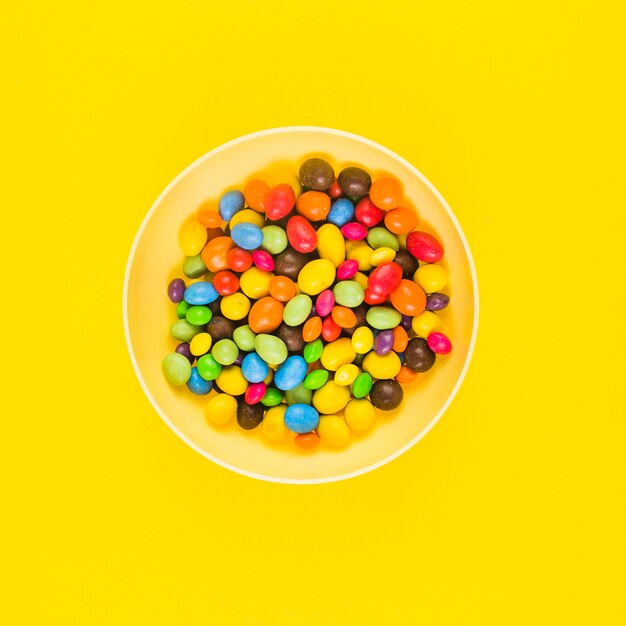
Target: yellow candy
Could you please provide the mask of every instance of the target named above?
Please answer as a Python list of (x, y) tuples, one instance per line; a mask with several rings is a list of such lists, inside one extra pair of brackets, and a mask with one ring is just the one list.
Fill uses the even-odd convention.
[(253, 223), (262, 229), (265, 225), (265, 217), (260, 213), (251, 209), (244, 209), (234, 214), (229, 223), (231, 229), (239, 223)]
[(374, 251), (370, 258), (370, 262), (372, 266), (377, 266), (383, 263), (387, 263), (393, 261), (396, 255), (396, 251), (391, 248), (387, 247), (381, 247), (374, 250)]
[(405, 250), (407, 249), (407, 245), (406, 243), (409, 232), (404, 234), (396, 235), (399, 241), (399, 246), (401, 250)]
[(265, 414), (262, 424), (262, 432), (267, 439), (271, 441), (278, 441), (284, 438), (289, 432), (284, 422), (284, 416), (287, 406), (283, 404), (269, 408), (269, 409)]
[(352, 399), (345, 408), (345, 419), (350, 429), (360, 432), (368, 430), (373, 425), (375, 418), (375, 409), (369, 400), (365, 399)]
[(319, 423), (316, 431), (321, 440), (333, 447), (344, 447), (350, 441), (350, 431), (344, 419), (335, 415), (321, 415)]
[(192, 355), (196, 356), (200, 356), (206, 354), (210, 350), (212, 343), (212, 336), (208, 333), (200, 333), (192, 338), (190, 345), (190, 350)]
[(270, 367), (267, 375), (263, 382), (264, 382), (266, 386), (268, 386), (272, 383), (274, 374), (274, 370)]
[(334, 224), (326, 223), (317, 231), (318, 239), (317, 250), (320, 258), (330, 260), (336, 269), (345, 259), (345, 253), (344, 238), (340, 230)]
[(277, 167), (268, 172), (264, 177), (261, 177), (262, 180), (266, 180), (272, 189), (280, 184), (287, 184), (291, 186), (295, 193), (296, 198), (302, 193), (302, 187), (298, 177), (294, 173), (293, 169), (286, 167)]
[(442, 321), (436, 313), (429, 311), (425, 311), (412, 319), (412, 329), (419, 337), (427, 338), (430, 333), (441, 329), (443, 325)]
[(320, 293), (331, 286), (335, 279), (335, 267), (332, 262), (326, 259), (316, 259), (308, 263), (303, 267), (298, 276), (298, 286), (303, 293), (310, 295), (316, 295)]
[(251, 267), (240, 275), (240, 288), (243, 293), (250, 298), (258, 299), (269, 295), (269, 284), (274, 275), (274, 273), (263, 271), (255, 267)]
[(248, 382), (244, 377), (239, 366), (233, 365), (223, 368), (219, 376), (217, 377), (216, 382), (219, 387), (224, 393), (236, 396), (245, 393), (248, 386)]
[(348, 364), (339, 367), (335, 373), (334, 380), (337, 384), (345, 386), (352, 384), (360, 372), (359, 368), (354, 364)]
[(314, 392), (312, 401), (315, 408), (322, 414), (332, 414), (342, 410), (350, 400), (351, 396), (348, 387), (338, 385), (333, 381), (329, 381), (322, 387)]
[(183, 253), (188, 256), (194, 256), (199, 254), (202, 250), (207, 240), (207, 230), (199, 220), (193, 220), (186, 223), (182, 228), (179, 234), (179, 244)]
[(359, 354), (366, 354), (373, 348), (374, 340), (374, 336), (372, 331), (368, 326), (363, 326), (358, 328), (352, 335), (351, 342), (353, 349)]
[(218, 425), (223, 425), (229, 422), (236, 416), (237, 408), (237, 402), (234, 397), (226, 393), (222, 393), (211, 398), (206, 405), (206, 416), (209, 421)]
[(384, 355), (379, 355), (372, 351), (365, 356), (362, 365), (363, 369), (370, 374), (373, 378), (382, 379), (389, 379), (394, 378), (400, 372), (401, 366), (400, 359), (396, 353), (392, 351)]
[(356, 282), (365, 290), (368, 286), (368, 276), (361, 272), (357, 272), (353, 278), (352, 280)]
[(243, 294), (238, 292), (231, 295), (223, 297), (220, 306), (222, 314), (227, 318), (233, 320), (239, 320), (244, 318), (248, 313), (251, 307), (250, 300)]
[(372, 267), (371, 261), (371, 257), (374, 251), (370, 246), (366, 245), (362, 245), (354, 249), (347, 255), (348, 259), (355, 260), (358, 262), (360, 271), (369, 271)]
[(426, 264), (419, 267), (414, 274), (414, 281), (427, 293), (432, 293), (437, 292), (444, 288), (447, 285), (448, 277), (447, 271), (441, 265), (435, 264)]
[(321, 357), (321, 363), (324, 368), (330, 371), (337, 371), (341, 366), (346, 365), (352, 362), (357, 355), (352, 345), (350, 338), (340, 338), (326, 345), (323, 350)]
[(356, 249), (367, 245), (366, 241), (362, 240), (357, 241), (355, 240), (345, 240), (345, 246), (346, 256)]

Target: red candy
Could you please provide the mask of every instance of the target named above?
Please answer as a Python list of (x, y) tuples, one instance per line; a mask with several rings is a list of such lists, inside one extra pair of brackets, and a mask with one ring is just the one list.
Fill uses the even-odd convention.
[(309, 221), (300, 216), (292, 216), (287, 223), (287, 235), (290, 245), (297, 251), (303, 253), (309, 253), (316, 249), (318, 240), (317, 233)]
[(355, 241), (366, 239), (368, 233), (367, 228), (363, 225), (357, 222), (350, 222), (341, 227), (341, 231), (345, 238)]
[(337, 269), (336, 275), (338, 280), (346, 280), (351, 278), (355, 276), (358, 271), (358, 261), (354, 260), (346, 260), (339, 265)]
[(421, 287), (411, 280), (402, 279), (397, 288), (392, 292), (390, 297), (392, 305), (403, 315), (414, 316), (418, 315), (425, 310), (427, 300), (424, 292)]
[(261, 270), (270, 272), (274, 270), (275, 265), (273, 257), (266, 251), (260, 250), (256, 250), (252, 252), (252, 261), (257, 268)]
[(342, 194), (343, 193), (341, 188), (338, 183), (337, 179), (335, 177), (335, 179), (331, 186), (327, 191), (331, 198), (336, 199), (334, 198), (339, 198)]
[(326, 289), (319, 294), (316, 299), (315, 304), (316, 311), (319, 316), (324, 317), (330, 315), (333, 308), (335, 304), (335, 300), (333, 292), (329, 289)]
[(431, 332), (428, 336), (427, 341), (428, 345), (431, 350), (437, 354), (447, 354), (451, 352), (452, 348), (451, 342), (445, 334), (438, 332)]
[(233, 247), (227, 254), (227, 262), (230, 269), (237, 272), (243, 272), (250, 268), (252, 264), (252, 257), (251, 253), (238, 247)]
[(372, 271), (368, 278), (368, 288), (372, 293), (383, 296), (387, 296), (398, 287), (402, 278), (402, 268), (396, 262), (382, 263)]
[(286, 184), (280, 184), (272, 189), (267, 195), (264, 200), (265, 211), (269, 220), (278, 220), (285, 216), (293, 209), (296, 199), (294, 191), (290, 185)]
[(439, 262), (443, 258), (444, 250), (440, 242), (434, 237), (428, 233), (420, 231), (414, 231), (409, 234), (406, 242), (409, 253), (417, 259), (424, 262), (431, 263)]
[(218, 294), (224, 296), (230, 295), (236, 292), (239, 288), (239, 278), (231, 271), (224, 270), (216, 273), (213, 279), (213, 285)]
[(244, 398), (246, 403), (251, 405), (260, 402), (264, 396), (267, 390), (266, 386), (264, 382), (250, 384), (246, 390)]
[(336, 340), (340, 335), (342, 331), (341, 327), (337, 324), (335, 322), (329, 314), (328, 316), (324, 318), (322, 325), (322, 338), (327, 342), (331, 342)]
[(358, 202), (355, 208), (355, 217), (358, 222), (369, 228), (373, 227), (382, 222), (385, 216), (385, 212), (374, 204), (367, 195)]
[(382, 295), (374, 293), (368, 288), (364, 291), (364, 303), (372, 305), (378, 305), (383, 303), (387, 301), (388, 297), (387, 295)]

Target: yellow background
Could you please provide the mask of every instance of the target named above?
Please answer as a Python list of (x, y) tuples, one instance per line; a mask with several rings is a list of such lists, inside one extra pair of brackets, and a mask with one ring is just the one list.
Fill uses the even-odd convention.
[[(531, 2), (271, 1), (115, 0), (105, 2), (33, 2), (4, 4), (1, 10), (2, 82), (2, 415), (0, 469), (2, 477), (0, 623), (16, 625), (363, 625), (486, 626), (544, 624), (623, 626), (625, 569), (625, 225), (626, 106), (624, 20), (618, 2)], [(405, 456), (370, 474), (337, 484), (306, 486), (267, 485), (226, 471), (196, 454), (170, 432), (143, 396), (126, 352), (121, 322), (121, 293), (126, 256), (139, 223), (157, 195), (182, 168), (212, 147), (249, 131), (290, 124), (324, 125), (363, 134), (397, 151), (424, 172), (449, 201), (465, 229), (477, 263), (482, 308), (477, 350), (466, 381), (449, 411), (431, 433)]]

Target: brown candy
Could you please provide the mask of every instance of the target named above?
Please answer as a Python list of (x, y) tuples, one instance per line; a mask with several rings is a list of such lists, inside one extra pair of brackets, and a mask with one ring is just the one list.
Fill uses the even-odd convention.
[(396, 257), (392, 260), (402, 268), (402, 278), (412, 280), (415, 273), (419, 266), (417, 259), (411, 255), (407, 250), (401, 250), (396, 253)]
[(299, 177), (302, 184), (307, 187), (314, 190), (323, 191), (328, 190), (334, 181), (334, 172), (332, 166), (325, 160), (318, 158), (310, 158), (303, 162), (299, 170)]
[(277, 275), (282, 275), (286, 276), (295, 282), (301, 270), (309, 261), (313, 260), (318, 256), (314, 253), (308, 253), (306, 254), (298, 252), (292, 248), (289, 247), (275, 257), (275, 268), (274, 273)]
[(289, 326), (282, 322), (275, 333), (285, 344), (289, 352), (302, 352), (304, 348), (305, 344), (302, 334), (302, 325), (296, 326)]
[(356, 167), (349, 167), (342, 170), (338, 177), (338, 183), (344, 194), (355, 198), (359, 198), (368, 194), (372, 183), (370, 175), (363, 169)]
[(411, 368), (418, 372), (426, 372), (434, 365), (436, 358), (436, 354), (429, 347), (426, 339), (420, 337), (416, 337), (411, 339), (408, 343), (404, 353), (405, 359), (405, 363)]
[(257, 427), (263, 421), (264, 415), (264, 406), (259, 403), (251, 405), (247, 404), (244, 397), (242, 396), (237, 399), (237, 421), (240, 427), (245, 430), (251, 430)]
[(235, 322), (222, 316), (215, 315), (207, 325), (207, 331), (211, 336), (214, 343), (222, 339), (232, 339), (234, 331), (236, 327)]
[(396, 380), (378, 380), (373, 385), (369, 395), (370, 400), (374, 407), (385, 411), (395, 409), (402, 403), (403, 397), (403, 393), (402, 386)]

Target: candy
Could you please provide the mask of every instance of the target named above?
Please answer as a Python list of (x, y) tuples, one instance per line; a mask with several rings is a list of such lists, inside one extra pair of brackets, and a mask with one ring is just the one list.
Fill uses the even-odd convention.
[(169, 283), (167, 291), (169, 299), (174, 303), (182, 302), (186, 287), (184, 282), (181, 278), (176, 278)]
[(267, 389), (264, 382), (260, 382), (256, 383), (251, 383), (246, 390), (244, 395), (244, 399), (246, 403), (251, 405), (256, 404), (261, 401), (265, 394)]
[(329, 372), (324, 369), (319, 369), (311, 372), (306, 376), (303, 383), (305, 388), (311, 390), (316, 390), (322, 387), (328, 380), (329, 376)]
[(352, 385), (356, 379), (359, 374), (359, 369), (357, 365), (350, 363), (352, 364), (341, 365), (337, 370), (334, 377), (334, 382), (339, 385), (345, 386)]
[(345, 409), (345, 420), (350, 429), (358, 432), (362, 432), (370, 429), (375, 420), (375, 411), (371, 402), (365, 399), (354, 399), (349, 402)]
[(348, 259), (357, 261), (360, 270), (364, 272), (369, 271), (372, 267), (371, 260), (374, 250), (363, 242), (362, 244), (354, 248), (347, 253)]
[(435, 363), (436, 359), (436, 355), (428, 345), (427, 340), (421, 337), (417, 337), (409, 340), (408, 344), (404, 352), (405, 360), (405, 364), (417, 372), (427, 372)]
[(233, 365), (223, 367), (221, 372), (217, 378), (216, 383), (222, 391), (234, 396), (243, 395), (248, 387), (248, 381), (244, 378), (239, 366)]
[(395, 379), (396, 381), (404, 384), (412, 382), (417, 378), (418, 374), (416, 371), (409, 367), (404, 363), (401, 368), (399, 373), (396, 375)]
[(264, 199), (265, 212), (270, 220), (277, 220), (282, 218), (290, 213), (294, 206), (296, 201), (296, 197), (293, 188), (287, 184), (279, 184), (268, 192)]
[(252, 352), (254, 349), (256, 334), (251, 330), (249, 325), (244, 325), (236, 328), (233, 333), (233, 339), (240, 350), (248, 352)]
[(396, 251), (391, 248), (386, 247), (382, 246), (374, 250), (369, 259), (372, 266), (378, 266), (383, 264), (388, 263), (393, 261), (396, 255)]
[(320, 417), (316, 432), (322, 441), (333, 447), (338, 448), (346, 446), (350, 439), (350, 431), (344, 419), (335, 415), (324, 415)]
[(296, 281), (301, 270), (306, 264), (314, 258), (312, 254), (302, 254), (291, 248), (287, 248), (286, 250), (276, 256), (275, 261), (275, 273), (278, 275), (285, 275), (293, 281)]
[(246, 380), (251, 383), (260, 383), (266, 378), (269, 372), (269, 368), (266, 362), (256, 353), (252, 352), (244, 357), (241, 367), (242, 374)]
[(358, 241), (362, 240), (366, 238), (368, 233), (367, 228), (361, 224), (357, 222), (349, 222), (341, 227), (341, 232), (345, 238), (354, 241)]
[(173, 338), (181, 342), (185, 342), (189, 343), (193, 338), (196, 335), (204, 331), (204, 327), (194, 325), (190, 323), (185, 319), (179, 319), (170, 326), (170, 333)]
[(335, 323), (342, 328), (351, 328), (356, 325), (356, 316), (352, 310), (352, 309), (342, 306), (335, 306), (332, 311), (332, 318)]
[(311, 405), (312, 397), (312, 390), (306, 388), (303, 383), (296, 387), (285, 392), (285, 400), (288, 405), (298, 404), (302, 404)]
[(384, 355), (388, 353), (392, 350), (394, 342), (394, 331), (390, 330), (383, 330), (375, 337), (374, 346), (374, 350), (377, 355)]
[(162, 369), (166, 379), (171, 384), (177, 386), (184, 385), (189, 380), (192, 373), (191, 365), (188, 359), (183, 355), (177, 352), (172, 352), (165, 357), (162, 364)]
[(396, 380), (379, 380), (374, 383), (370, 392), (370, 400), (374, 407), (387, 411), (395, 409), (399, 407), (403, 400), (404, 394), (401, 386)]
[(359, 201), (355, 208), (354, 214), (357, 221), (370, 229), (383, 221), (385, 214), (385, 212), (374, 204), (368, 196)]
[(402, 192), (400, 184), (396, 179), (389, 177), (381, 177), (374, 181), (369, 192), (370, 198), (376, 206), (386, 211), (393, 209), (399, 206), (402, 199)]
[(371, 329), (366, 326), (362, 326), (356, 329), (351, 338), (351, 343), (355, 352), (359, 354), (367, 354), (372, 348), (374, 344), (374, 335)]
[(400, 370), (402, 364), (398, 355), (394, 352), (389, 352), (381, 356), (375, 352), (370, 352), (365, 357), (362, 364), (363, 370), (369, 373), (374, 379), (390, 379), (395, 377)]
[(439, 354), (449, 354), (452, 349), (451, 342), (445, 334), (438, 332), (433, 332), (428, 335), (427, 342), (429, 347), (434, 353)]
[(285, 276), (273, 276), (268, 285), (269, 294), (276, 299), (282, 302), (288, 302), (297, 294), (295, 282)]
[(219, 228), (223, 222), (221, 215), (216, 211), (212, 209), (205, 209), (198, 212), (198, 219), (207, 229), (212, 228)]
[(297, 283), (300, 290), (306, 294), (312, 295), (316, 295), (331, 286), (335, 278), (335, 266), (328, 259), (319, 259), (308, 262), (302, 269), (299, 274)]
[(368, 283), (368, 289), (374, 294), (387, 296), (398, 287), (402, 278), (402, 270), (400, 266), (394, 262), (390, 262), (381, 264), (373, 270), (369, 276)]
[(340, 198), (332, 204), (326, 219), (329, 222), (340, 228), (349, 222), (353, 220), (355, 212), (354, 204), (348, 198)]
[(220, 308), (223, 315), (230, 320), (239, 320), (245, 318), (250, 309), (250, 300), (243, 294), (239, 292), (222, 298)]
[(317, 428), (319, 421), (319, 414), (317, 410), (311, 406), (304, 404), (294, 404), (287, 408), (284, 415), (284, 421), (287, 428), (293, 432), (298, 433), (307, 433)]
[(214, 342), (224, 339), (232, 339), (236, 327), (233, 321), (224, 317), (215, 314), (207, 326), (207, 331), (211, 336)]
[(370, 190), (372, 183), (370, 175), (364, 170), (358, 167), (347, 167), (342, 170), (337, 177), (337, 181), (343, 193), (348, 196), (359, 198), (366, 195)]
[(227, 257), (228, 253), (235, 245), (231, 237), (219, 236), (208, 242), (206, 246), (202, 249), (201, 256), (202, 260), (210, 271), (215, 272), (229, 268)]
[(260, 270), (270, 272), (274, 270), (274, 261), (272, 256), (267, 252), (263, 250), (255, 250), (252, 254), (252, 260), (255, 266)]
[(434, 312), (439, 311), (444, 309), (448, 306), (450, 298), (446, 294), (440, 293), (432, 293), (427, 299), (426, 309)]
[(264, 412), (262, 405), (258, 404), (249, 404), (244, 398), (240, 398), (237, 403), (237, 422), (240, 427), (245, 430), (251, 430), (259, 426), (263, 420)]
[(283, 322), (277, 329), (276, 334), (285, 344), (289, 352), (294, 352), (301, 353), (305, 344), (302, 333), (302, 326), (290, 326)]
[(304, 324), (302, 331), (302, 337), (305, 342), (312, 342), (320, 336), (322, 329), (322, 321), (319, 316), (315, 316), (308, 319)]
[(213, 286), (219, 295), (230, 295), (239, 290), (239, 279), (236, 274), (228, 270), (223, 270), (216, 273), (213, 279)]
[(269, 225), (262, 228), (263, 239), (261, 248), (273, 255), (277, 255), (285, 250), (288, 244), (287, 236), (285, 230), (275, 225)]
[(317, 233), (309, 221), (303, 217), (298, 215), (290, 218), (287, 224), (287, 235), (290, 245), (297, 251), (303, 253), (308, 253), (313, 251), (317, 247), (318, 239)]
[(254, 224), (248, 223), (239, 223), (232, 228), (231, 232), (231, 236), (236, 245), (245, 250), (252, 250), (261, 246), (263, 239), (263, 234), (260, 227)]
[(306, 294), (299, 294), (289, 301), (284, 308), (283, 315), (283, 319), (286, 324), (292, 326), (297, 326), (301, 324), (306, 320), (310, 313), (312, 308), (312, 299)]
[(289, 357), (281, 364), (274, 376), (274, 383), (277, 388), (284, 391), (292, 389), (302, 383), (307, 373), (307, 364), (303, 357), (295, 355)]
[(270, 441), (275, 442), (280, 441), (286, 437), (288, 433), (288, 430), (284, 421), (284, 417), (287, 407), (283, 405), (278, 406), (272, 406), (265, 414), (262, 424), (262, 431), (264, 436)]
[(238, 190), (231, 190), (222, 195), (219, 201), (219, 214), (224, 221), (229, 221), (233, 216), (236, 213), (244, 208), (244, 194)]
[(384, 221), (386, 228), (391, 232), (397, 234), (405, 234), (409, 233), (415, 229), (417, 225), (417, 215), (411, 209), (403, 207), (399, 207), (389, 211), (385, 214)]
[(359, 306), (363, 302), (364, 296), (364, 289), (355, 280), (345, 280), (336, 283), (332, 292), (336, 302), (340, 305), (352, 308)]
[[(406, 330), (400, 325), (396, 327), (392, 330), (393, 338), (392, 350), (399, 353), (404, 351), (408, 343), (408, 335)], [(386, 331), (381, 331), (380, 335), (381, 334)]]
[(256, 226), (261, 229), (265, 226), (265, 219), (262, 214), (250, 209), (244, 209), (233, 216), (229, 222), (229, 226), (232, 236), (232, 231), (238, 224), (247, 223)]
[(321, 316), (325, 317), (331, 313), (333, 308), (335, 304), (335, 298), (333, 293), (330, 289), (326, 289), (317, 296), (315, 303), (316, 313)]
[(414, 231), (407, 236), (407, 248), (410, 254), (420, 261), (428, 263), (437, 263), (443, 258), (444, 250), (440, 242), (433, 236), (428, 233), (419, 231)]
[(324, 344), (320, 338), (306, 344), (303, 350), (303, 357), (307, 363), (312, 363), (316, 361), (320, 358), (323, 351)]
[(281, 302), (270, 296), (265, 296), (256, 301), (249, 311), (248, 320), (249, 325), (252, 331), (256, 333), (270, 333), (276, 329), (281, 323), (283, 319), (283, 312), (285, 308)]
[(325, 160), (318, 158), (311, 158), (304, 161), (300, 167), (299, 172), (299, 177), (302, 184), (312, 189), (322, 191), (329, 189), (334, 181), (334, 172), (332, 166)]
[(350, 279), (354, 277), (358, 271), (358, 261), (351, 259), (342, 262), (337, 268), (336, 276), (338, 280), (346, 280)]
[(222, 369), (222, 365), (217, 362), (211, 354), (207, 354), (198, 358), (197, 367), (199, 375), (206, 380), (216, 380), (221, 373)]
[(284, 362), (288, 355), (287, 347), (282, 340), (277, 337), (267, 334), (260, 334), (255, 337), (254, 348), (258, 355), (267, 363), (273, 365), (278, 365)]
[(208, 381), (201, 377), (196, 367), (192, 367), (191, 374), (187, 383), (187, 387), (190, 391), (196, 395), (207, 395), (212, 390), (213, 384), (211, 381)]
[(420, 337), (427, 338), (430, 334), (432, 332), (440, 330), (443, 326), (442, 321), (436, 313), (429, 311), (424, 311), (419, 315), (412, 318), (412, 330)]
[(263, 181), (255, 179), (245, 183), (243, 195), (244, 195), (246, 204), (252, 209), (259, 212), (264, 211), (265, 205), (265, 199), (268, 195), (270, 191), (269, 185)]
[(395, 290), (391, 293), (390, 298), (392, 304), (402, 315), (415, 316), (423, 312), (426, 306), (426, 296), (422, 288), (414, 282), (406, 279), (402, 279)]
[(261, 401), (263, 405), (268, 407), (272, 407), (280, 405), (285, 395), (280, 390), (273, 388), (267, 388), (266, 392)]
[(437, 292), (444, 288), (447, 284), (448, 276), (445, 268), (437, 264), (427, 264), (419, 267), (414, 276), (415, 282), (427, 293), (432, 293)]
[(315, 432), (308, 432), (310, 433), (299, 434), (298, 433), (294, 439), (294, 443), (299, 447), (304, 450), (311, 450), (315, 448), (319, 444), (320, 440), (318, 436)]
[(202, 326), (207, 324), (211, 320), (212, 316), (212, 312), (208, 307), (202, 306), (190, 306), (187, 310), (185, 316), (187, 321), (192, 324), (196, 326)]
[(330, 197), (325, 193), (313, 190), (304, 193), (296, 200), (296, 211), (310, 221), (314, 222), (324, 220), (330, 211)]
[(341, 188), (338, 183), (336, 177), (333, 182), (327, 191), (331, 198), (339, 198), (342, 194), (343, 193)]
[(317, 230), (318, 242), (317, 249), (320, 259), (328, 259), (336, 269), (345, 259), (345, 249), (344, 240), (341, 231), (334, 224), (325, 224)]
[(234, 247), (229, 250), (226, 255), (226, 259), (227, 267), (238, 272), (244, 272), (252, 266), (252, 258), (251, 253), (238, 247)]
[(374, 249), (385, 247), (393, 249), (395, 251), (399, 251), (399, 240), (397, 236), (385, 228), (383, 227), (374, 227), (369, 230), (367, 236), (367, 243)]
[(269, 286), (271, 281), (274, 276), (271, 272), (263, 271), (256, 267), (252, 267), (243, 273), (240, 278), (240, 287), (242, 292), (248, 297), (254, 299), (258, 299), (269, 295)]
[(330, 315), (324, 318), (322, 324), (322, 338), (327, 342), (333, 342), (340, 336), (342, 331), (341, 327), (336, 324)]
[(195, 279), (200, 277), (207, 272), (207, 268), (202, 259), (200, 254), (192, 256), (187, 256), (183, 264), (183, 273), (189, 278)]
[(394, 260), (402, 269), (402, 277), (406, 279), (412, 279), (419, 266), (418, 261), (406, 250), (401, 250), (396, 253)]
[(375, 305), (384, 303), (388, 300), (388, 296), (385, 294), (379, 294), (373, 293), (368, 287), (364, 294), (364, 302), (369, 305)]
[[(194, 356), (192, 353), (190, 347), (191, 343), (183, 342), (176, 346), (175, 352), (181, 354), (187, 358), (192, 365), (195, 360)], [(191, 341), (193, 342), (193, 338)]]
[(182, 228), (179, 234), (179, 245), (184, 254), (188, 256), (193, 256), (199, 254), (207, 241), (207, 228), (198, 220), (192, 220), (185, 224)]
[(313, 406), (322, 414), (332, 414), (342, 410), (350, 400), (350, 392), (348, 388), (344, 386), (338, 385), (333, 381), (329, 380), (324, 386), (314, 392), (313, 397)]
[(237, 402), (235, 398), (225, 393), (222, 393), (212, 398), (207, 402), (205, 412), (207, 419), (214, 424), (219, 425), (224, 425), (231, 421), (236, 416), (237, 410)]
[(372, 387), (373, 383), (372, 377), (369, 373), (365, 372), (361, 372), (356, 378), (352, 385), (351, 392), (352, 390), (352, 395), (356, 398), (363, 398), (368, 395)]
[(204, 281), (199, 281), (188, 286), (184, 292), (184, 298), (187, 303), (191, 305), (206, 305), (216, 300), (219, 296), (219, 295), (212, 283)]
[(381, 330), (393, 328), (399, 324), (401, 320), (401, 314), (393, 308), (384, 306), (373, 306), (367, 311), (366, 319), (369, 325), (373, 328)]
[(351, 339), (347, 338), (342, 338), (327, 344), (323, 350), (321, 358), (321, 363), (323, 367), (331, 371), (335, 371), (341, 366), (352, 362), (356, 356), (356, 352), (352, 346)]

